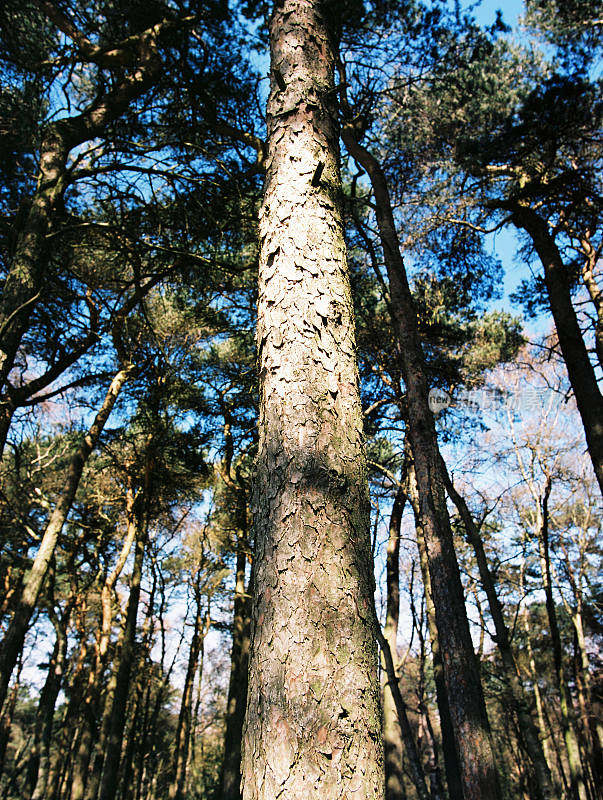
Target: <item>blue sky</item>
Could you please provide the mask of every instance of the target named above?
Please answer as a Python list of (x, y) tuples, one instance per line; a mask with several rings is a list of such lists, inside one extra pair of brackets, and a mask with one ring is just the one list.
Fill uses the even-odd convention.
[[(523, 0), (505, 0), (505, 2), (500, 2), (500, 0), (484, 0), (479, 7), (473, 9), (473, 13), (480, 24), (486, 25), (494, 22), (498, 8), (502, 11), (504, 21), (511, 26), (515, 25), (520, 14), (522, 14), (524, 6)], [(464, 9), (469, 9), (476, 5), (474, 2), (466, 2), (461, 3)]]
[[(522, 313), (522, 309), (511, 304), (509, 297), (517, 288), (522, 281), (530, 276), (529, 267), (520, 259), (516, 258), (519, 242), (517, 235), (510, 225), (496, 233), (487, 237), (487, 249), (501, 261), (504, 269), (504, 275), (501, 298), (492, 305), (497, 308), (503, 308), (516, 316)], [(519, 18), (524, 12), (524, 0), (483, 0), (476, 8), (476, 3), (464, 0), (461, 4), (464, 10), (471, 11), (480, 25), (489, 25), (495, 21), (497, 9), (502, 11), (504, 22), (517, 31)], [(525, 320), (524, 324), (528, 338), (535, 338), (549, 331), (550, 325), (548, 317), (544, 316), (535, 320)]]

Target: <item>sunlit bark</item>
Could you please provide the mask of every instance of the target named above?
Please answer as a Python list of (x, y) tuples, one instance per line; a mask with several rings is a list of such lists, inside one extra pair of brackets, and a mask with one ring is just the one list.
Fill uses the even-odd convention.
[(384, 791), (380, 709), (376, 651), (366, 469), (359, 398), (351, 298), (339, 201), (340, 191), (333, 47), (319, 0), (286, 0), (275, 5), (270, 27), (272, 80), (268, 108), (267, 175), (260, 224), (261, 243), (258, 316), (260, 411), (257, 475), (254, 504), (255, 580), (252, 642), (242, 770), (244, 800), (271, 800), (282, 797), (376, 800)]

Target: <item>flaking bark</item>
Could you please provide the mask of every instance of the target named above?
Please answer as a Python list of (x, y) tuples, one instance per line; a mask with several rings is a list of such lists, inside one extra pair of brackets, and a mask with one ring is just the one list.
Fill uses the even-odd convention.
[[(309, 800), (382, 800), (384, 789), (377, 656), (373, 633), (373, 583), (370, 552), (367, 480), (358, 387), (353, 316), (339, 199), (338, 135), (333, 93), (333, 51), (319, 0), (286, 0), (276, 4), (270, 25), (272, 83), (268, 106), (267, 176), (260, 225), (261, 242), (258, 317), (260, 384), (260, 423), (254, 518), (256, 556), (252, 643), (242, 768), (244, 800), (303, 797)], [(280, 90), (274, 78), (274, 68), (281, 72), (287, 89)], [(325, 164), (318, 184), (311, 184), (319, 161)]]

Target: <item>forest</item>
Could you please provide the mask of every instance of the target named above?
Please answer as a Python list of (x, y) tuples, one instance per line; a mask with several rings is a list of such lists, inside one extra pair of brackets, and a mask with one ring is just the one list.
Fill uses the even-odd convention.
[(0, 800), (603, 800), (603, 585), (600, 568), (603, 470), (602, 0), (173, 0), (4, 0), (0, 5)]

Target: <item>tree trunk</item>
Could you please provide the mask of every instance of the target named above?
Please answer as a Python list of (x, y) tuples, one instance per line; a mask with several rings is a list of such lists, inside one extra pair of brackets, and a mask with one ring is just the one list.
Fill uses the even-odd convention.
[(32, 790), (31, 800), (41, 800), (45, 795), (46, 784), (50, 766), (50, 750), (55, 706), (61, 686), (67, 651), (67, 632), (71, 610), (68, 604), (60, 620), (55, 616), (52, 620), (56, 635), (55, 643), (51, 657), (47, 677), (41, 693), (37, 711), (32, 760), (28, 769), (28, 782)]
[[(43, 291), (45, 264), (43, 254), (57, 203), (62, 196), (67, 185), (66, 166), (70, 151), (78, 145), (101, 135), (109, 123), (121, 116), (133, 100), (142, 95), (154, 82), (160, 73), (160, 62), (157, 56), (157, 37), (162, 26), (156, 25), (139, 34), (136, 41), (130, 38), (127, 47), (131, 70), (103, 96), (98, 97), (82, 112), (74, 116), (60, 119), (47, 126), (40, 148), (40, 173), (37, 186), (24, 227), (17, 240), (14, 257), (9, 269), (0, 298), (0, 402), (22, 338), (27, 329), (33, 311)], [(10, 414), (10, 405), (6, 408), (0, 407), (0, 418)], [(98, 60), (98, 54), (90, 59)], [(132, 62), (132, 54), (137, 55)]]
[(408, 717), (407, 707), (402, 697), (390, 647), (382, 632), (375, 612), (375, 622), (376, 636), (380, 646), (387, 673), (387, 684), (392, 696), (395, 705), (397, 716), (408, 757), (412, 779), (419, 800), (429, 800), (429, 794), (419, 753)]
[(22, 663), (22, 652), (19, 655), (19, 664), (15, 681), (3, 707), (0, 717), (0, 775), (3, 773), (6, 754), (10, 737), (11, 728), (19, 692)]
[(72, 456), (65, 482), (58, 501), (51, 515), (33, 564), (24, 582), (22, 593), (10, 624), (0, 646), (0, 707), (4, 700), (12, 672), (24, 643), (30, 619), (34, 610), (46, 576), (58, 539), (75, 498), (82, 474), (88, 458), (96, 445), (121, 389), (134, 368), (129, 366), (119, 370), (113, 379), (105, 397), (104, 401), (89, 430)]
[(78, 609), (76, 624), (76, 629), (80, 642), (77, 656), (73, 657), (74, 664), (67, 671), (71, 673), (71, 680), (66, 692), (69, 700), (58, 729), (57, 743), (52, 754), (45, 787), (40, 787), (41, 794), (34, 800), (55, 800), (59, 795), (59, 789), (62, 784), (65, 771), (65, 766), (68, 761), (73, 742), (77, 737), (77, 719), (80, 702), (83, 692), (85, 666), (88, 650), (87, 642), (83, 623), (86, 615), (85, 602), (84, 609)]
[(483, 589), (487, 596), (490, 612), (495, 630), (496, 642), (501, 658), (503, 669), (503, 681), (506, 685), (506, 694), (517, 715), (518, 724), (525, 743), (526, 749), (534, 767), (538, 793), (537, 797), (543, 800), (553, 800), (555, 794), (549, 769), (533, 718), (519, 678), (519, 673), (503, 611), (496, 589), (495, 581), (490, 569), (482, 540), (478, 528), (464, 499), (456, 490), (449, 475), (445, 464), (442, 460), (442, 470), (448, 493), (459, 513), (469, 541), (474, 551)]
[[(101, 779), (106, 743), (108, 738), (111, 720), (111, 714), (117, 681), (119, 664), (115, 664), (103, 693), (101, 708), (99, 710), (100, 723), (96, 746), (86, 782), (85, 793), (85, 800), (96, 800), (98, 793)], [(123, 645), (123, 630), (116, 649), (118, 653)]]
[(148, 756), (149, 734), (149, 724), (151, 716), (151, 704), (153, 692), (153, 682), (148, 682), (145, 693), (144, 711), (138, 755), (136, 769), (136, 774), (135, 789), (131, 800), (140, 800), (143, 787)]
[(391, 301), (391, 311), (401, 371), (405, 381), (408, 412), (408, 435), (414, 460), (418, 488), (421, 520), (428, 558), (435, 612), (449, 705), (459, 759), (465, 800), (499, 800), (500, 791), (490, 730), (477, 662), (473, 649), (462, 586), (447, 508), (434, 418), (428, 406), (428, 391), (424, 357), (419, 338), (416, 313), (402, 258), (385, 174), (375, 158), (355, 140), (349, 127), (343, 129), (343, 137), (350, 154), (368, 173), (375, 197), (376, 215), (389, 282)]
[(224, 754), (221, 780), (222, 800), (240, 800), (241, 745), (247, 695), (251, 616), (251, 593), (252, 582), (250, 577), (248, 590), (245, 586), (245, 576), (248, 544), (245, 535), (239, 535), (237, 542), (236, 581), (235, 588), (230, 680), (227, 700), (226, 723), (224, 742)]
[(374, 638), (374, 586), (370, 549), (368, 492), (355, 352), (354, 324), (341, 213), (332, 44), (320, 0), (285, 0), (275, 4), (270, 26), (272, 79), (268, 108), (268, 156), (264, 203), (261, 214), (258, 337), (260, 369), (260, 411), (257, 474), (254, 499), (255, 582), (252, 642), (242, 764), (244, 800), (273, 800), (277, 797), (382, 800), (384, 789), (377, 654)]
[(130, 583), (130, 590), (122, 645), (116, 677), (115, 693), (112, 700), (108, 734), (106, 745), (99, 800), (114, 800), (118, 786), (118, 777), (122, 746), (122, 740), (126, 718), (126, 711), (131, 679), (132, 666), (135, 659), (136, 637), (136, 626), (141, 586), (143, 564), (147, 537), (146, 526), (146, 516), (143, 506), (143, 500), (146, 496), (146, 492), (142, 492), (138, 497), (138, 507), (133, 510), (137, 520), (137, 531), (134, 563)]
[(130, 480), (126, 493), (127, 531), (115, 566), (105, 579), (100, 593), (101, 603), (101, 622), (94, 660), (90, 672), (83, 702), (82, 729), (77, 753), (73, 767), (73, 775), (70, 800), (83, 800), (88, 779), (96, 770), (90, 768), (90, 761), (95, 742), (98, 737), (98, 722), (100, 701), (101, 681), (106, 663), (113, 619), (113, 593), (115, 585), (121, 573), (132, 548), (138, 529), (135, 512), (135, 492)]
[(396, 670), (397, 650), (397, 631), (399, 616), (399, 557), (400, 529), (405, 497), (402, 487), (399, 487), (394, 501), (390, 523), (386, 562), (387, 578), (387, 598), (385, 631), (381, 632), (378, 620), (376, 620), (377, 637), (381, 647), (382, 660), (387, 678), (384, 689), (384, 733), (386, 776), (386, 800), (393, 796), (397, 800), (405, 797), (403, 778), (403, 748), (405, 748), (409, 763), (412, 778), (418, 797), (422, 800), (427, 800), (429, 796), (425, 775), (407, 711), (406, 705), (402, 697)]
[(544, 274), (550, 308), (554, 321), (560, 346), (583, 425), (588, 449), (601, 492), (603, 495), (603, 397), (599, 389), (595, 372), (591, 364), (572, 301), (568, 275), (560, 253), (544, 219), (526, 205), (516, 208), (513, 217), (514, 223), (529, 233), (544, 269)]
[[(383, 633), (397, 662), (397, 633), (398, 629), (400, 593), (399, 586), (400, 530), (406, 495), (400, 486), (395, 496), (390, 519), (386, 558), (386, 585), (387, 589), (386, 608), (386, 620)], [(386, 794), (386, 800), (406, 800), (403, 775), (403, 743), (394, 698), (389, 683), (385, 683), (383, 700), (383, 727)]]
[[(576, 687), (580, 703), (582, 720), (585, 733), (590, 739), (591, 751), (592, 771), (595, 784), (603, 788), (603, 725), (599, 717), (593, 712), (592, 703), (592, 692), (589, 657), (587, 651), (582, 618), (582, 611), (580, 605), (571, 614), (572, 623), (574, 627), (577, 653), (576, 676)], [(577, 597), (576, 602), (580, 602)]]
[(194, 679), (196, 674), (203, 635), (202, 627), (203, 623), (202, 599), (200, 589), (201, 567), (199, 567), (194, 589), (196, 607), (192, 641), (190, 648), (174, 745), (174, 755), (173, 776), (169, 788), (168, 796), (169, 800), (182, 800), (185, 786), (188, 761), (192, 715)]
[(573, 800), (587, 800), (587, 796), (580, 756), (579, 747), (574, 725), (571, 694), (565, 677), (562, 659), (562, 647), (552, 586), (548, 537), (548, 501), (551, 489), (550, 478), (546, 485), (541, 505), (538, 509), (539, 530), (537, 532), (539, 553), (548, 620), (553, 652), (553, 659), (560, 701), (561, 726), (568, 759), (570, 778), (570, 788)]
[(424, 589), (427, 620), (430, 639), (436, 695), (442, 738), (442, 746), (448, 791), (451, 800), (463, 800), (463, 794), (459, 762), (449, 705), (438, 636), (428, 563), (427, 551), (423, 534), (419, 510), (419, 499), (414, 466), (410, 464), (408, 470), (407, 483), (409, 499), (413, 508), (420, 565)]

